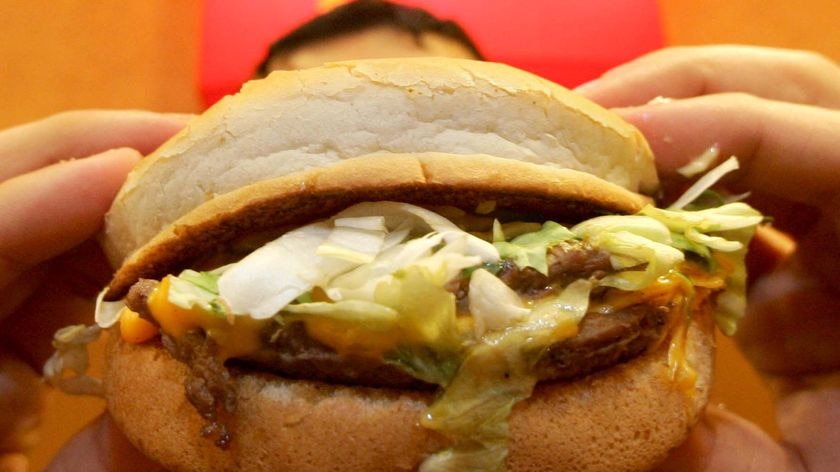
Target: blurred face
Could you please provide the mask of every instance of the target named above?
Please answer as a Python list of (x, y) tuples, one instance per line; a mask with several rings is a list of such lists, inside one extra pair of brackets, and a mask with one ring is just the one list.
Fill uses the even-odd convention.
[(344, 35), (300, 48), (287, 55), (273, 57), (269, 62), (269, 71), (307, 68), (317, 66), (326, 62), (356, 59), (396, 57), (437, 56), (476, 59), (470, 50), (457, 41), (434, 33), (424, 33), (416, 40), (411, 34), (389, 26), (384, 25)]

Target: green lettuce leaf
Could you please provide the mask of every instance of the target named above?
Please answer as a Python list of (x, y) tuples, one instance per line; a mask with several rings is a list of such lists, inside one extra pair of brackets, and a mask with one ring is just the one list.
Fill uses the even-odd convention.
[(542, 225), (541, 230), (520, 235), (509, 241), (498, 241), (493, 243), (502, 258), (512, 259), (519, 268), (532, 267), (544, 275), (548, 275), (547, 256), (547, 249), (559, 243), (575, 238), (575, 234), (565, 227), (553, 221), (548, 221)]
[(168, 294), (169, 302), (179, 307), (186, 309), (197, 307), (210, 314), (222, 318), (226, 317), (228, 313), (218, 293), (218, 277), (224, 272), (225, 266), (211, 271), (200, 272), (192, 270), (185, 270), (176, 277), (171, 276)]

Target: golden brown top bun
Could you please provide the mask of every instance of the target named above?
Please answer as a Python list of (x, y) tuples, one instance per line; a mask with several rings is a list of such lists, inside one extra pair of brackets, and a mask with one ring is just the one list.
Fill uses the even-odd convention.
[(556, 168), (569, 168), (589, 173), (633, 191), (651, 191), (656, 185), (656, 176), (649, 148), (639, 132), (617, 116), (556, 84), (503, 64), (443, 58), (412, 58), (339, 62), (308, 70), (275, 72), (266, 79), (247, 83), (239, 94), (223, 99), (147, 158), (132, 172), (107, 217), (106, 230), (121, 237), (109, 239), (105, 249), (115, 267), (175, 219), (207, 200), (252, 183), (373, 153), (391, 154), (425, 152), (444, 152), (454, 154), (486, 154)]
[[(242, 236), (270, 230), (279, 230), (329, 216), (353, 204), (365, 201), (394, 200), (424, 205), (449, 205), (472, 211), (482, 202), (493, 202), (497, 210), (504, 209), (533, 214), (541, 221), (548, 219), (574, 222), (603, 213), (635, 213), (647, 202), (646, 198), (586, 173), (569, 169), (559, 169), (515, 160), (483, 155), (459, 155), (439, 153), (397, 154), (364, 156), (251, 184), (212, 199), (179, 218), (126, 259), (113, 278), (106, 299), (119, 299), (138, 278), (157, 278), (187, 268), (195, 260)], [(122, 228), (108, 227), (105, 234), (105, 242), (115, 244), (127, 237)]]

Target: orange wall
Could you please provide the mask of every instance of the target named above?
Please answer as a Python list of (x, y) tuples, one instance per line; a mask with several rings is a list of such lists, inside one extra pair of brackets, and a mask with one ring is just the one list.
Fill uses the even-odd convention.
[(199, 105), (195, 84), (200, 0), (135, 0), (103, 1), (53, 0), (49, 1), (5, 0), (0, 3), (0, 107), (0, 128), (37, 118), (63, 110), (90, 107), (113, 108), (139, 108), (184, 112), (197, 110)]
[(840, 3), (835, 0), (805, 0), (794, 2), (778, 0), (659, 0), (663, 18), (663, 26), (666, 43), (676, 45), (688, 45), (714, 43), (739, 43), (815, 50), (840, 62), (840, 33), (837, 29), (837, 22), (840, 17)]
[[(195, 82), (200, 0), (122, 0), (118, 2), (63, 0), (36, 2), (25, 0), (6, 0), (0, 4), (0, 108), (0, 128), (68, 109), (89, 107), (134, 108), (184, 112), (197, 111), (200, 107)], [(840, 3), (832, 0), (802, 0), (793, 8), (788, 0), (710, 0), (699, 2), (692, 0), (661, 0), (665, 36), (669, 44), (692, 44), (734, 42), (814, 49), (840, 61), (840, 41), (833, 24), (840, 15)], [(738, 354), (730, 340), (722, 339), (718, 366), (718, 380), (713, 401), (723, 404), (774, 431), (769, 396), (756, 375)], [(32, 453), (33, 470), (40, 470), (59, 444), (101, 410), (103, 404), (95, 400), (71, 398), (51, 392), (41, 447)]]

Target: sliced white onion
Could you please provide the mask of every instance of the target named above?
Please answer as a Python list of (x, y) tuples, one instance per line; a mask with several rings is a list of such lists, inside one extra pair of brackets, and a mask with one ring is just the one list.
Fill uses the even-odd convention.
[(474, 333), (478, 340), (488, 331), (497, 331), (513, 325), (526, 318), (530, 311), (523, 303), (518, 294), (497, 277), (484, 269), (477, 269), (472, 274), (470, 279), (468, 296), (470, 311), (474, 319)]
[(126, 306), (123, 300), (112, 302), (104, 301), (104, 295), (109, 290), (105, 287), (98, 295), (96, 299), (95, 310), (95, 321), (98, 326), (104, 329), (112, 326), (119, 321), (122, 309)]
[(731, 252), (739, 250), (744, 247), (741, 242), (728, 240), (722, 237), (716, 236), (710, 236), (702, 233), (690, 227), (685, 233), (686, 238), (691, 241), (705, 246), (712, 249), (724, 252)]
[(382, 216), (366, 216), (362, 217), (356, 217), (352, 218), (346, 217), (336, 217), (334, 220), (334, 225), (337, 229), (343, 227), (360, 229), (372, 231), (379, 231), (383, 232), (387, 231), (385, 224), (385, 218)]
[[(317, 286), (324, 288), (330, 298), (337, 301), (354, 298), (371, 301), (376, 284), (397, 271), (410, 265), (420, 263), (436, 274), (453, 277), (464, 268), (500, 259), (498, 252), (492, 244), (467, 233), (442, 216), (417, 206), (396, 202), (365, 202), (346, 209), (330, 220), (309, 225), (291, 231), (251, 253), (226, 271), (219, 279), (219, 293), (234, 314), (247, 314), (257, 319), (270, 318), (295, 299)], [(413, 235), (414, 239), (403, 242)]]
[(256, 319), (264, 319), (272, 317), (290, 302), (311, 289), (321, 280), (331, 277), (352, 267), (354, 263), (340, 259), (322, 257), (316, 254), (317, 249), (328, 237), (331, 231), (331, 225), (325, 221), (296, 229), (265, 245), (250, 254), (227, 270), (218, 280), (219, 293), (234, 314), (247, 314)]
[(325, 242), (316, 249), (316, 255), (333, 257), (359, 264), (367, 263), (373, 261), (382, 248), (386, 235), (385, 230), (374, 230), (345, 226), (334, 228)]
[[(467, 234), (451, 221), (436, 213), (418, 206), (400, 202), (384, 202), (363, 202), (347, 209), (338, 214), (335, 218), (354, 217), (376, 215), (384, 216), (388, 227), (395, 228), (407, 218), (414, 219), (414, 230), (420, 234), (432, 231), (446, 234), (459, 233)], [(478, 255), (484, 262), (491, 262), (499, 259), (498, 252), (492, 244), (477, 237), (469, 234), (467, 248), (467, 255)]]
[(667, 208), (674, 210), (681, 209), (695, 200), (704, 192), (710, 188), (724, 176), (729, 173), (739, 168), (737, 157), (733, 156), (728, 159), (704, 175), (699, 179), (679, 198), (671, 205)]

